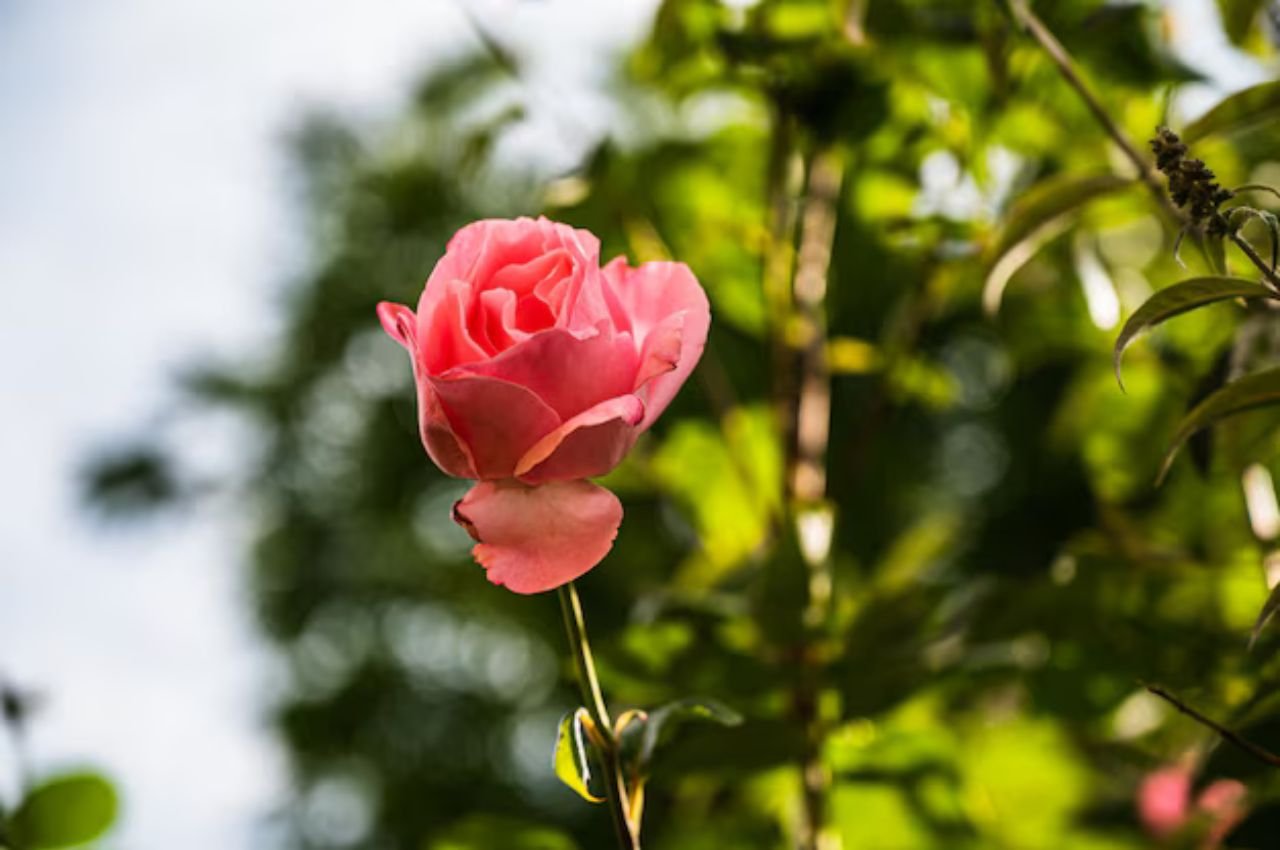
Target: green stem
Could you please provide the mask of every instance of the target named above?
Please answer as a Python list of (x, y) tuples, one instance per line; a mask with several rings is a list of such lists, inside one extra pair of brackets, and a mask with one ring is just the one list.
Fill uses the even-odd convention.
[(587, 636), (581, 603), (572, 581), (557, 589), (577, 677), (585, 707), (598, 733), (597, 747), (603, 766), (607, 800), (621, 850), (640, 850), (639, 824), (633, 822), (629, 812), (629, 799), (619, 759), (618, 744), (600, 686)]
[(1262, 273), (1266, 283), (1274, 289), (1280, 289), (1280, 275), (1258, 254), (1244, 237), (1237, 232), (1232, 232), (1230, 236), (1231, 240)]

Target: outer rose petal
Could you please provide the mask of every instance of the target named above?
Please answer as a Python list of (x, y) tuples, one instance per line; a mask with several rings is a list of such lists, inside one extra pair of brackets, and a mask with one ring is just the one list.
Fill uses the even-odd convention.
[(537, 484), (550, 481), (592, 477), (605, 474), (618, 465), (632, 445), (637, 434), (635, 427), (644, 417), (644, 405), (635, 395), (626, 395), (606, 401), (564, 423), (533, 446), (517, 463), (515, 475), (526, 483)]
[(497, 357), (482, 362), (470, 363), (459, 370), (459, 374), (482, 375), (500, 379), (529, 389), (559, 414), (562, 419), (569, 419), (609, 399), (631, 393), (634, 389), (638, 362), (635, 345), (628, 334), (614, 335), (607, 327), (582, 338), (566, 329), (554, 328), (537, 333)]
[(561, 418), (531, 391), (521, 386), (491, 377), (462, 375), (455, 377), (425, 377), (435, 391), (452, 430), (466, 447), (473, 459), (476, 476), (483, 479), (509, 478), (513, 475), (517, 461), (536, 442), (561, 424)]
[(541, 593), (572, 581), (599, 563), (611, 548), (622, 518), (622, 505), (610, 491), (584, 480), (573, 480), (530, 487), (514, 481), (482, 482), (473, 487), (454, 507), (454, 518), (477, 542), (471, 553), (484, 568), (490, 581), (521, 594)]
[(417, 320), (416, 316), (410, 308), (400, 304), (384, 301), (377, 304), (377, 315), (386, 333), (410, 352), (412, 357), (415, 352)]
[[(646, 405), (646, 415), (639, 428), (647, 429), (667, 407), (696, 365), (704, 348), (710, 324), (710, 309), (705, 293), (688, 267), (681, 263), (667, 262), (650, 262), (632, 270), (620, 257), (605, 267), (603, 273), (612, 298), (611, 309), (616, 322), (627, 321), (631, 332), (642, 353), (641, 375), (647, 375), (650, 379), (640, 394)], [(680, 347), (674, 368), (660, 375), (661, 361), (654, 363), (652, 357), (669, 358), (674, 316), (682, 316), (679, 327)]]
[(414, 360), (414, 372), (418, 393), (420, 436), (428, 454), (440, 469), (452, 477), (477, 478), (473, 461), (467, 448), (456, 437), (429, 381), (422, 376), (416, 358), (416, 335), (417, 323), (415, 314), (406, 306), (382, 301), (377, 308), (378, 316), (386, 332), (407, 349)]
[(420, 436), (430, 458), (447, 475), (460, 478), (475, 478), (480, 477), (470, 450), (455, 434), (431, 383), (425, 379), (418, 381), (419, 399), (419, 418)]

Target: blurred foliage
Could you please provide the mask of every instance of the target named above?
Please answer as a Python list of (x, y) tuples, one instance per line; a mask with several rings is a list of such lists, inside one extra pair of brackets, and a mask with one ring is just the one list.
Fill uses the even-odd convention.
[[(753, 3), (665, 0), (649, 37), (621, 59), (611, 87), (616, 118), (572, 173), (542, 175), (508, 154), (504, 142), (544, 105), (508, 51), (491, 49), (432, 70), (395, 126), (375, 134), (317, 117), (295, 136), (313, 257), (283, 300), (284, 330), (269, 357), (186, 376), (186, 403), (243, 412), (258, 438), (231, 480), (255, 535), (247, 560), (258, 621), (286, 664), (273, 717), (292, 760), (296, 793), (284, 816), (298, 848), (596, 848), (610, 846), (608, 818), (557, 783), (550, 763), (558, 719), (576, 705), (554, 599), (518, 597), (487, 586), (447, 508), (466, 486), (435, 471), (418, 444), (410, 368), (373, 318), (377, 300), (412, 302), (452, 231), (476, 217), (542, 212), (598, 233), (606, 255), (685, 260), (710, 291), (715, 322), (703, 364), (667, 414), (607, 482), (623, 498), (627, 517), (612, 555), (579, 583), (606, 690), (616, 709), (653, 707), (696, 693), (742, 713), (740, 726), (686, 725), (654, 759), (646, 809), (646, 845), (657, 850), (789, 847), (799, 826), (799, 761), (815, 757), (831, 777), (829, 824), (844, 850), (1151, 847), (1134, 816), (1134, 790), (1145, 771), (1191, 756), (1203, 782), (1230, 775), (1250, 785), (1251, 814), (1228, 845), (1270, 848), (1280, 832), (1280, 780), (1142, 690), (1140, 680), (1160, 681), (1268, 749), (1280, 750), (1278, 628), (1245, 645), (1268, 594), (1264, 568), (1278, 533), (1249, 512), (1241, 472), (1280, 474), (1275, 413), (1231, 418), (1195, 440), (1159, 490), (1152, 483), (1183, 412), (1228, 377), (1280, 360), (1280, 336), (1267, 314), (1226, 302), (1166, 322), (1127, 351), (1123, 395), (1110, 366), (1119, 321), (1158, 288), (1211, 271), (1197, 255), (1183, 271), (1172, 257), (1175, 234), (1074, 93), (998, 2), (775, 0)], [(826, 312), (833, 374), (827, 496), (834, 519), (829, 607), (817, 623), (801, 619), (814, 600), (784, 492), (789, 449), (787, 323), (769, 304), (769, 263), (790, 263), (808, 163), (828, 155), (841, 167)], [(1163, 119), (1181, 128), (1177, 91), (1196, 76), (1168, 47), (1177, 13), (1146, 3), (1057, 0), (1035, 4), (1121, 127), (1141, 143)], [(1273, 102), (1256, 94), (1196, 143), (1226, 185), (1278, 180), (1280, 133)], [(139, 456), (96, 479), (103, 498), (124, 485), (125, 504), (190, 492)], [(1274, 65), (1263, 3), (1222, 3), (1229, 38)]]
[(119, 802), (115, 788), (106, 778), (91, 772), (61, 773), (33, 781), (25, 764), (28, 727), (40, 701), (38, 697), (0, 680), (0, 726), (11, 742), (8, 748), (17, 763), (15, 772), (20, 786), (17, 801), (7, 801), (0, 795), (0, 850), (60, 850), (64, 848), (96, 846), (95, 842), (107, 834), (117, 819)]

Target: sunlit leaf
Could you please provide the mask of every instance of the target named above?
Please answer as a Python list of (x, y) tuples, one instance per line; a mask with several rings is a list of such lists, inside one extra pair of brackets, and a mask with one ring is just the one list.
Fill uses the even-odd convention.
[(1068, 225), (1072, 216), (1089, 202), (1127, 187), (1133, 181), (1110, 173), (1083, 177), (1068, 174), (1045, 179), (1029, 190), (1010, 206), (1003, 217), (1004, 224), (986, 253), (988, 271), (983, 293), (983, 303), (988, 312), (995, 312), (998, 308), (1004, 289), (1012, 275), (1033, 256), (1041, 246), (1062, 232)]
[(1182, 140), (1189, 144), (1211, 135), (1229, 133), (1242, 129), (1273, 117), (1280, 112), (1280, 82), (1271, 81), (1256, 85), (1229, 96), (1221, 101), (1202, 116), (1185, 127), (1181, 135)]
[(1271, 591), (1259, 614), (1253, 627), (1250, 642), (1251, 648), (1263, 630), (1280, 609), (1280, 582)]
[[(994, 846), (1016, 847), (1028, 850), (1047, 850), (1062, 845), (1059, 838), (1074, 813), (1085, 802), (1090, 782), (1073, 750), (1071, 741), (1056, 724), (1030, 719), (1017, 719), (970, 731), (965, 740), (966, 753), (963, 758), (964, 807), (981, 833), (992, 838)], [(1008, 812), (1019, 812), (1019, 817), (1009, 817)]]
[(1280, 368), (1273, 368), (1240, 378), (1207, 397), (1182, 420), (1165, 457), (1158, 479), (1162, 481), (1181, 446), (1194, 434), (1223, 418), (1259, 407), (1280, 403)]
[(700, 550), (693, 553), (678, 573), (676, 584), (686, 587), (709, 587), (726, 576), (761, 546), (767, 535), (771, 518), (777, 514), (783, 463), (771, 412), (759, 406), (732, 410), (719, 428), (702, 421), (687, 420), (676, 424), (655, 454), (651, 467), (658, 483), (687, 507), (699, 534)]
[(1236, 298), (1272, 298), (1275, 293), (1254, 282), (1243, 278), (1211, 276), (1189, 279), (1158, 291), (1135, 311), (1122, 328), (1114, 346), (1113, 363), (1117, 380), (1123, 389), (1121, 364), (1124, 351), (1142, 332), (1178, 315), (1208, 304)]
[(30, 850), (67, 847), (84, 844), (97, 839), (111, 827), (117, 817), (118, 801), (114, 787), (101, 777), (93, 774), (73, 774), (52, 779), (32, 790), (18, 807), (11, 820), (10, 829), (15, 845)]
[(566, 785), (586, 800), (596, 803), (603, 802), (603, 798), (594, 794), (589, 787), (591, 776), (588, 743), (585, 737), (584, 724), (591, 722), (585, 708), (580, 708), (562, 717), (559, 724), (553, 757), (553, 766), (556, 776)]

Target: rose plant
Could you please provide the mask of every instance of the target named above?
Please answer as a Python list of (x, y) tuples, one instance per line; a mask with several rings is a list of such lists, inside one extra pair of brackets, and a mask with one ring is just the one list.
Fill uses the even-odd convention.
[(621, 257), (600, 268), (598, 240), (590, 233), (542, 218), (478, 221), (457, 232), (428, 279), (416, 310), (385, 301), (377, 309), (385, 331), (410, 352), (417, 389), (421, 438), (431, 459), (448, 475), (480, 481), (454, 507), (454, 518), (477, 542), (472, 552), (492, 582), (519, 593), (536, 593), (559, 587), (593, 568), (610, 550), (622, 517), (622, 505), (612, 493), (587, 479), (610, 472), (669, 404), (702, 355), (711, 319), (706, 295), (687, 265), (675, 262), (650, 262), (633, 269)]
[[(410, 353), (417, 390), (421, 439), (431, 459), (448, 475), (479, 480), (453, 507), (453, 518), (477, 541), (472, 551), (492, 582), (524, 595), (557, 589), (585, 705), (562, 719), (554, 762), (557, 774), (584, 798), (600, 801), (589, 789), (588, 744), (604, 767), (604, 783), (621, 848), (638, 850), (645, 766), (623, 758), (620, 736), (651, 725), (654, 739), (663, 722), (692, 710), (684, 702), (656, 710), (653, 716), (633, 709), (612, 722), (600, 689), (573, 580), (598, 564), (611, 548), (623, 516), (616, 495), (587, 479), (610, 472), (669, 404), (700, 359), (711, 317), (707, 297), (688, 267), (678, 262), (650, 262), (633, 269), (621, 257), (601, 268), (598, 241), (591, 233), (541, 218), (478, 221), (457, 232), (427, 280), (416, 310), (386, 301), (377, 306), (382, 326)], [(705, 706), (692, 706), (694, 715), (734, 719)]]

